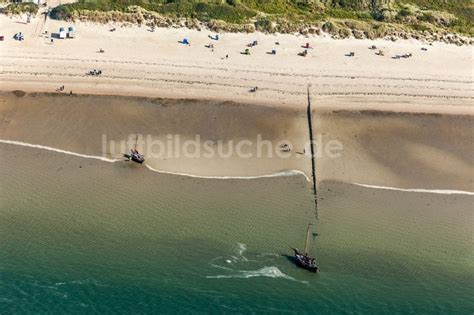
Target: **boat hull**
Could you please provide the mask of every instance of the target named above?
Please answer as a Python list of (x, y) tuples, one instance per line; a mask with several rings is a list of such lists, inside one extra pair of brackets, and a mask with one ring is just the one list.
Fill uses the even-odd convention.
[(144, 160), (143, 158), (139, 158), (134, 155), (128, 154), (124, 154), (124, 157), (127, 158), (127, 159), (137, 163), (141, 164), (145, 161)]
[(314, 258), (313, 258), (298, 251), (297, 249), (293, 248), (294, 252), (294, 257), (296, 265), (301, 268), (308, 270), (306, 271), (315, 272), (313, 273), (319, 272), (319, 268), (316, 264)]

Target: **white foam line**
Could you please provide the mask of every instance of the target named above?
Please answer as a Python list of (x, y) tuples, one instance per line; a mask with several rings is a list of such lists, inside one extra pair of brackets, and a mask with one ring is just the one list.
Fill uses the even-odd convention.
[[(248, 179), (271, 178), (287, 176), (303, 175), (308, 182), (310, 182), (310, 178), (303, 172), (298, 170), (293, 170), (258, 176), (208, 176), (194, 175), (186, 173), (181, 173), (157, 170), (148, 165), (145, 166), (152, 171), (164, 174), (168, 174), (184, 176), (195, 178), (212, 179)], [(27, 143), (19, 141), (0, 139), (0, 143), (10, 144), (15, 145), (46, 150), (66, 154), (90, 159), (94, 159), (112, 163), (119, 161), (119, 159), (111, 159), (99, 156), (87, 155), (55, 148), (47, 146)], [(455, 190), (425, 189), (410, 189), (382, 186), (370, 185), (358, 183), (351, 183), (351, 184), (363, 187), (377, 189), (408, 192), (416, 192), (438, 194), (444, 194), (449, 195), (453, 194), (464, 195), (474, 195), (474, 192)]]
[(145, 166), (150, 170), (158, 173), (176, 175), (205, 179), (224, 179), (222, 180), (231, 179), (243, 179), (247, 180), (251, 179), (270, 178), (288, 176), (303, 175), (309, 183), (310, 180), (303, 171), (296, 170), (292, 170), (283, 172), (279, 172), (271, 174), (255, 176), (212, 176), (196, 175), (185, 173), (172, 172), (159, 170), (155, 169), (148, 165)]
[[(196, 178), (211, 179), (249, 179), (270, 178), (288, 176), (303, 175), (307, 181), (311, 181), (310, 180), (303, 171), (293, 170), (288, 171), (265, 175), (255, 176), (203, 176), (184, 173), (172, 172), (159, 170), (155, 169), (148, 165), (146, 166), (149, 170), (163, 174), (168, 174), (184, 176)], [(0, 143), (10, 144), (15, 145), (46, 150), (70, 155), (86, 158), (99, 160), (112, 163), (114, 162), (121, 161), (120, 159), (111, 159), (99, 156), (87, 155), (55, 148), (47, 146), (22, 142), (21, 141), (7, 140), (0, 139)]]
[(59, 149), (47, 146), (34, 144), (26, 143), (18, 141), (0, 139), (0, 143), (10, 144), (15, 145), (40, 149), (56, 152), (71, 155), (90, 159), (94, 159), (112, 163), (118, 161), (120, 161), (116, 159), (109, 159), (104, 157), (98, 156), (86, 155), (73, 152)]
[(351, 184), (355, 185), (368, 188), (380, 189), (397, 191), (410, 192), (432, 193), (433, 194), (445, 194), (449, 195), (453, 194), (468, 195), (474, 195), (474, 192), (455, 190), (450, 190), (428, 189), (408, 189), (391, 187), (383, 186), (369, 185), (357, 183), (353, 183)]

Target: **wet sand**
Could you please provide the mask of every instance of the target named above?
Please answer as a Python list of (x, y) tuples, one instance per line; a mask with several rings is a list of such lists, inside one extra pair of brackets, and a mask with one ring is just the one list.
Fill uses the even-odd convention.
[[(56, 148), (82, 154), (120, 160), (129, 147), (125, 142), (134, 134), (152, 137), (143, 144), (148, 165), (156, 170), (202, 176), (256, 176), (296, 170), (310, 176), (310, 162), (307, 155), (302, 155), (308, 140), (305, 104), (298, 106), (267, 106), (259, 104), (195, 100), (173, 100), (127, 97), (49, 94), (36, 93), (16, 94), (10, 92), (0, 94), (0, 139), (17, 141)], [(391, 106), (392, 111), (353, 110), (354, 98), (337, 98), (337, 108), (333, 99), (314, 98), (315, 139), (321, 136), (321, 142), (316, 144), (323, 153), (317, 162), (318, 181), (332, 180), (350, 183), (417, 189), (436, 189), (474, 191), (471, 173), (474, 153), (472, 134), (473, 115), (452, 100), (447, 101), (418, 100), (398, 98), (383, 106)], [(191, 156), (168, 154), (171, 150), (150, 144), (157, 139), (166, 145), (169, 134), (180, 138), (182, 143), (199, 135), (202, 146), (189, 148), (188, 153), (201, 153)], [(252, 156), (238, 156), (234, 146), (240, 141), (256, 142), (259, 135), (262, 139), (271, 141), (272, 155), (266, 154), (266, 146), (262, 146), (260, 158), (257, 145), (248, 145), (241, 151)], [(215, 148), (220, 140), (225, 144), (222, 153), (228, 153), (230, 147), (234, 148), (230, 155), (204, 156), (204, 141), (213, 141)], [(430, 111), (401, 112), (407, 102), (419, 102), (421, 109), (428, 103), (432, 104)], [(339, 156), (330, 157), (325, 149), (330, 141), (336, 141), (343, 146)], [(278, 156), (281, 143), (289, 143), (293, 146), (290, 156)], [(380, 100), (376, 98), (365, 98), (365, 107), (376, 106)], [(103, 136), (108, 146), (103, 146)], [(126, 146), (120, 147), (120, 141)]]
[(452, 189), (474, 191), (472, 172), (474, 165), (473, 127), (474, 123), (474, 115), (453, 111), (449, 113), (429, 112), (398, 112), (395, 105), (393, 111), (357, 110), (340, 109), (321, 111), (319, 117), (320, 129), (325, 133), (324, 137), (340, 141), (344, 146), (341, 157), (337, 159), (322, 158), (320, 174), (323, 179), (365, 184), (409, 188), (440, 189)]

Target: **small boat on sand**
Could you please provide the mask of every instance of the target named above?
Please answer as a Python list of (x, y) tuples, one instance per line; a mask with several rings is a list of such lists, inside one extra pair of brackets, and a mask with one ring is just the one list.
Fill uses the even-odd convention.
[(124, 157), (129, 160), (137, 163), (142, 164), (145, 160), (143, 155), (139, 153), (136, 149), (131, 149), (129, 153), (124, 154)]
[(132, 161), (137, 163), (140, 164), (144, 163), (145, 160), (144, 155), (140, 154), (137, 149), (138, 134), (136, 137), (135, 144), (134, 148), (130, 149), (130, 153), (126, 153), (122, 155), (129, 161)]

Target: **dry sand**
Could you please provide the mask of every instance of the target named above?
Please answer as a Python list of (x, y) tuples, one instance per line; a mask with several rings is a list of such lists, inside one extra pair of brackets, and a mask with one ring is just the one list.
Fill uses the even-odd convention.
[[(473, 95), (472, 84), (472, 47), (460, 47), (437, 43), (431, 46), (415, 41), (402, 41), (334, 40), (322, 36), (308, 38), (293, 35), (237, 34), (221, 34), (219, 41), (211, 41), (208, 37), (212, 32), (183, 29), (156, 29), (153, 33), (146, 26), (122, 27), (118, 25), (101, 25), (79, 22), (74, 25), (77, 31), (77, 39), (57, 40), (51, 45), (49, 36), (41, 36), (46, 29), (50, 33), (57, 32), (60, 26), (66, 27), (73, 24), (62, 21), (47, 20), (37, 17), (29, 24), (25, 24), (26, 17), (11, 18), (1, 15), (0, 20), (1, 32), (7, 39), (0, 43), (0, 87), (4, 90), (16, 89), (51, 92), (64, 84), (66, 91), (91, 94), (131, 95), (171, 98), (208, 98), (230, 100), (242, 102), (265, 102), (274, 105), (304, 103), (306, 86), (310, 82), (313, 95), (351, 95), (360, 96), (375, 95), (392, 98), (397, 96), (432, 97), (463, 100), (465, 106), (472, 102)], [(297, 55), (308, 41), (313, 47), (306, 58)], [(250, 49), (252, 54), (248, 56), (240, 54), (253, 40), (258, 40), (258, 46)], [(10, 38), (18, 31), (24, 32), (26, 39), (20, 43)], [(99, 77), (89, 77), (85, 74), (92, 69), (101, 69), (104, 73)], [(414, 57), (406, 59), (392, 59), (396, 54), (412, 53)], [(384, 50), (385, 56), (377, 56), (374, 50), (367, 49), (372, 45)], [(184, 38), (188, 38), (192, 44), (188, 46), (177, 43)], [(213, 52), (204, 46), (211, 42), (216, 46)], [(259, 87), (257, 94), (248, 92), (253, 85)], [(277, 55), (266, 54), (273, 49), (277, 49)], [(347, 57), (348, 52), (354, 52), (356, 57)], [(106, 53), (97, 53), (101, 47)], [(116, 28), (116, 32), (109, 32), (112, 27)], [(407, 103), (406, 108), (414, 107)]]

